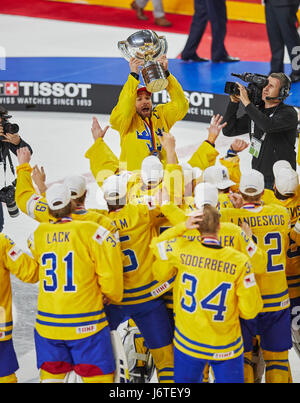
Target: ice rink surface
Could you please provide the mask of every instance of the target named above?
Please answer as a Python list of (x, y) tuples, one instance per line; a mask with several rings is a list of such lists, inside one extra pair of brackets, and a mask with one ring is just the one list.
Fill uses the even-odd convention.
[[(0, 15), (1, 36), (0, 45), (5, 48), (6, 56), (12, 57), (23, 56), (59, 56), (120, 57), (117, 47), (117, 42), (127, 38), (134, 30), (59, 21)], [(31, 164), (45, 167), (48, 184), (58, 181), (71, 174), (87, 174), (89, 179), (87, 207), (98, 207), (95, 196), (97, 186), (89, 175), (89, 164), (83, 155), (93, 142), (91, 131), (92, 115), (84, 114), (33, 112), (14, 112), (11, 121), (19, 124), (21, 136), (32, 146), (33, 152)], [(20, 368), (17, 374), (19, 382), (38, 382), (33, 336), (34, 323), (37, 303), (38, 286), (22, 283), (13, 277), (12, 281), (14, 308), (14, 345), (18, 357)], [(176, 149), (180, 161), (186, 161), (207, 136), (207, 124), (181, 121), (174, 125), (172, 132), (176, 139)], [(9, 217), (4, 206), (5, 221), (4, 232), (17, 242), (20, 247), (27, 250), (27, 237), (37, 226), (36, 222), (22, 213), (15, 219)], [(166, 34), (169, 46), (168, 57), (175, 58), (184, 46), (186, 35)], [(292, 349), (289, 355), (294, 382), (300, 383), (300, 359)], [(105, 140), (118, 157), (120, 151), (118, 134), (109, 128)], [(216, 143), (216, 148), (222, 157), (232, 141), (221, 134)], [(247, 149), (240, 154), (242, 171), (250, 168), (250, 160)], [(103, 115), (95, 115), (103, 127), (108, 124), (109, 116)], [(17, 166), (17, 160), (13, 155), (13, 163)], [(3, 179), (0, 171), (0, 185)]]

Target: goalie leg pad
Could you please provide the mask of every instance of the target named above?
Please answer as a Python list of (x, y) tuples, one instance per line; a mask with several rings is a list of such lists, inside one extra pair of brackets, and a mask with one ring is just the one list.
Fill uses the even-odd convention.
[(125, 330), (125, 335), (123, 338), (123, 344), (127, 359), (128, 363), (129, 377), (131, 383), (149, 383), (154, 372), (154, 366), (153, 359), (148, 348), (145, 344), (144, 338), (142, 336), (139, 330), (132, 319), (128, 321), (128, 326)]

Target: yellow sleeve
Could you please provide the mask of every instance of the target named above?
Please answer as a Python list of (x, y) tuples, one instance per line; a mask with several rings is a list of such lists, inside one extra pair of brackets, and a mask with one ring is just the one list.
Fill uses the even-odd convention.
[(241, 176), (240, 165), (240, 161), (239, 156), (235, 156), (233, 157), (225, 158), (221, 158), (219, 159), (220, 163), (228, 169), (229, 176), (232, 181), (236, 183), (236, 185), (235, 185), (230, 188), (234, 191), (238, 191), (239, 189), (239, 185)]
[(189, 107), (189, 103), (187, 99), (181, 86), (175, 77), (171, 73), (168, 77), (168, 85), (166, 89), (170, 97), (171, 101), (165, 104), (159, 104), (156, 108), (159, 113), (162, 113), (167, 123), (169, 129), (178, 121), (182, 120), (185, 116), (187, 112)]
[(91, 213), (91, 221), (93, 221), (105, 228), (109, 230), (109, 231), (113, 233), (117, 232), (117, 229), (115, 223), (107, 216), (107, 212), (104, 211), (104, 210), (88, 209), (89, 213)]
[(93, 241), (91, 246), (96, 268), (96, 272), (98, 276), (98, 281), (103, 294), (112, 301), (119, 302), (123, 299), (123, 255), (120, 247), (119, 236), (118, 232), (113, 233), (100, 225), (93, 237)]
[(179, 223), (185, 222), (187, 218), (183, 210), (181, 210), (178, 206), (171, 202), (169, 203), (163, 204), (161, 207), (161, 211), (164, 215), (169, 221), (172, 225), (176, 225)]
[(263, 303), (260, 292), (259, 288), (257, 285), (250, 261), (245, 260), (242, 264), (242, 270), (237, 282), (236, 290), (238, 299), (238, 306), (240, 313), (241, 317), (246, 320), (255, 318), (260, 311), (261, 311), (263, 307)]
[(248, 257), (251, 263), (253, 270), (255, 274), (264, 274), (266, 271), (267, 266), (268, 258), (267, 252), (258, 246), (252, 239), (252, 238), (247, 237), (247, 236), (243, 230), (241, 229), (240, 234), (241, 232), (241, 252), (245, 253)]
[(188, 162), (192, 167), (197, 167), (201, 169), (202, 170), (204, 170), (210, 166), (215, 165), (217, 156), (219, 155), (219, 153), (211, 144), (206, 141), (204, 141), (198, 148), (194, 153)]
[(164, 176), (163, 183), (169, 195), (170, 200), (176, 204), (182, 204), (182, 198), (184, 194), (184, 181), (182, 169), (180, 165), (174, 164), (167, 164), (164, 169)]
[(37, 283), (39, 276), (39, 268), (38, 263), (25, 252), (17, 246), (15, 242), (8, 237), (3, 234), (0, 234), (1, 248), (1, 258), (4, 264), (4, 267), (8, 270), (19, 279), (24, 282), (29, 283)]
[(119, 132), (121, 136), (127, 133), (130, 126), (132, 120), (136, 112), (136, 104), (137, 90), (139, 83), (131, 74), (129, 74), (127, 82), (125, 83), (119, 96), (118, 102), (112, 111), (110, 118), (111, 127)]
[(106, 144), (102, 138), (98, 138), (85, 154), (85, 156), (90, 162), (90, 169), (97, 182), (100, 187), (102, 186), (104, 180), (108, 177), (115, 174), (119, 169), (119, 160)]
[(178, 259), (176, 257), (174, 253), (174, 246), (177, 238), (172, 239), (174, 232), (172, 227), (162, 233), (159, 237), (153, 237), (150, 246), (157, 260), (164, 264), (154, 264), (152, 268), (153, 273), (156, 280), (161, 281), (165, 281), (169, 279), (174, 276), (177, 272)]
[(17, 175), (17, 180), (15, 194), (16, 203), (20, 210), (31, 217), (40, 222), (48, 222), (51, 218), (49, 214), (47, 201), (42, 195), (37, 194), (32, 182), (31, 174), (32, 170), (31, 166), (27, 163), (16, 167)]

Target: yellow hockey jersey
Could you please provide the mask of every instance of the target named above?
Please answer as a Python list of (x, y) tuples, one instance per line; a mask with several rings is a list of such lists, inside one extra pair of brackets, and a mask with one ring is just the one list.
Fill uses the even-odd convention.
[(13, 240), (1, 233), (0, 236), (0, 249), (1, 253), (0, 266), (0, 342), (8, 340), (12, 338), (13, 325), (12, 310), (12, 292), (11, 287), (10, 274), (13, 274), (23, 282), (34, 283), (38, 282), (38, 263), (18, 247)]
[(102, 298), (103, 294), (110, 300), (119, 301), (123, 298), (123, 264), (120, 244), (113, 234), (103, 227), (91, 222), (81, 222), (68, 219), (55, 223), (42, 223), (29, 238), (28, 245), (39, 266), (39, 285), (38, 308), (36, 320), (36, 328), (39, 334), (46, 338), (67, 340), (80, 339), (92, 335), (108, 325), (104, 310)]
[(151, 246), (157, 258), (164, 262), (169, 262), (171, 265), (163, 265), (154, 275), (161, 280), (176, 273), (176, 278), (173, 289), (174, 297), (175, 325), (174, 345), (182, 352), (195, 358), (215, 360), (225, 360), (237, 357), (243, 353), (243, 342), (239, 319), (241, 317), (248, 319), (254, 318), (262, 308), (262, 301), (249, 260), (246, 256), (230, 247), (212, 246), (191, 242), (181, 237), (160, 241), (173, 234), (171, 230), (167, 230), (161, 237), (153, 239)]
[(126, 305), (135, 304), (149, 301), (161, 295), (173, 286), (173, 279), (170, 278), (163, 282), (155, 281), (152, 270), (156, 260), (149, 247), (155, 231), (152, 223), (148, 206), (144, 204), (132, 205), (134, 204), (127, 204), (122, 208), (108, 213), (109, 218), (114, 221), (119, 233), (121, 248), (125, 257), (123, 272), (124, 272), (124, 297), (120, 304)]
[(142, 160), (152, 152), (158, 150), (162, 152), (162, 162), (166, 162), (166, 153), (161, 147), (158, 137), (163, 131), (168, 132), (176, 122), (182, 120), (188, 111), (189, 104), (180, 85), (176, 79), (171, 73), (168, 77), (168, 85), (166, 89), (170, 95), (171, 101), (165, 104), (159, 104), (153, 110), (150, 119), (143, 120), (136, 112), (136, 102), (137, 90), (139, 83), (130, 73), (128, 79), (123, 88), (120, 94), (118, 102), (111, 113), (110, 120), (111, 127), (120, 133), (120, 137), (121, 147), (120, 162), (124, 164), (123, 169), (131, 171), (136, 170), (141, 168)]
[[(23, 164), (17, 167), (17, 182), (15, 195), (17, 204), (21, 211), (37, 221), (41, 223), (44, 222), (53, 222), (57, 220), (49, 214), (48, 205), (47, 201), (45, 197), (36, 193), (32, 181), (31, 175), (32, 169), (29, 164)], [(76, 208), (72, 215), (72, 219), (80, 221), (93, 221), (111, 231), (115, 233), (116, 229), (111, 221), (105, 215), (94, 209), (87, 209), (83, 208)]]
[(220, 210), (221, 216), (221, 220), (227, 222), (232, 222), (239, 225), (244, 221), (251, 227), (255, 241), (259, 247), (267, 252), (268, 257), (266, 273), (256, 276), (256, 277), (262, 296), (264, 303), (263, 312), (276, 311), (289, 307), (289, 297), (285, 269), (286, 271), (286, 254), (289, 244), (288, 235), (290, 228), (290, 219), (289, 214), (285, 208), (281, 206), (271, 205), (263, 205), (256, 207), (249, 205), (247, 210), (246, 206), (240, 209), (224, 209)]
[[(300, 247), (293, 239), (291, 230), (289, 238), (289, 246), (287, 251), (286, 264), (286, 273), (289, 291), (290, 298), (296, 298), (300, 297)], [(274, 203), (282, 206), (286, 208), (290, 214), (291, 226), (293, 229), (300, 217), (300, 193), (298, 188), (297, 193), (293, 197), (283, 200), (277, 199), (274, 195)]]
[[(260, 274), (265, 273), (267, 261), (267, 253), (253, 242), (245, 233), (240, 226), (227, 222), (220, 222), (219, 241), (223, 247), (228, 246), (232, 247), (248, 256), (252, 265), (255, 274)], [(169, 220), (172, 225), (177, 226), (168, 231), (171, 235), (173, 231), (173, 237), (181, 236), (196, 244), (201, 243), (201, 236), (198, 230), (186, 230), (185, 225), (181, 227), (177, 225), (186, 221), (189, 211), (185, 213), (172, 203), (167, 203), (160, 208), (162, 212)], [(181, 232), (174, 232), (179, 230)]]

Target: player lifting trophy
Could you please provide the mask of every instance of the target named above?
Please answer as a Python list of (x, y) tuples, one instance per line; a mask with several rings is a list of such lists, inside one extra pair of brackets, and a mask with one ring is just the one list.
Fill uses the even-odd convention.
[[(181, 86), (173, 75), (168, 71), (167, 44), (165, 37), (157, 35), (153, 30), (141, 30), (129, 36), (127, 40), (118, 42), (118, 47), (125, 59), (129, 61), (130, 73), (127, 80), (120, 93), (118, 101), (111, 114), (110, 119), (111, 128), (119, 132), (121, 145), (120, 167), (130, 171), (140, 169), (142, 160), (150, 154), (161, 156), (162, 162), (165, 163), (166, 156), (158, 137), (163, 132), (168, 132), (176, 122), (184, 118), (188, 110), (189, 105)], [(161, 91), (167, 89), (171, 102), (160, 104), (153, 108), (151, 97), (153, 92)], [(144, 82), (140, 81), (140, 72)]]

